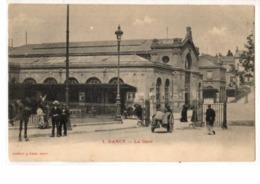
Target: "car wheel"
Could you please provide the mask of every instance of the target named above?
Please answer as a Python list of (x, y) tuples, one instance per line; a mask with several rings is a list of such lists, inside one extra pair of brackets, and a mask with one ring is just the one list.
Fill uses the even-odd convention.
[(168, 130), (167, 128), (168, 132), (172, 133), (173, 129), (173, 124), (171, 123), (169, 123)]
[(153, 126), (151, 129), (152, 134), (153, 133), (154, 133), (155, 128)]

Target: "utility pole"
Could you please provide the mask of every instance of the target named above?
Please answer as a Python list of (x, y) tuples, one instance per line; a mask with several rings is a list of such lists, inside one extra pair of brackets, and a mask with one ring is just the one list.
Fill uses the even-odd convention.
[(167, 38), (168, 40), (168, 26), (166, 30)]
[[(67, 16), (66, 33), (66, 81), (65, 94), (66, 106), (69, 110), (68, 106), (69, 108), (69, 5), (67, 5)], [(68, 118), (67, 127), (68, 130), (72, 130), (70, 119), (71, 118)]]
[(69, 5), (67, 5), (67, 17), (66, 32), (66, 83), (65, 94), (66, 106), (69, 106)]
[(27, 32), (26, 30), (25, 41), (26, 46), (27, 44)]

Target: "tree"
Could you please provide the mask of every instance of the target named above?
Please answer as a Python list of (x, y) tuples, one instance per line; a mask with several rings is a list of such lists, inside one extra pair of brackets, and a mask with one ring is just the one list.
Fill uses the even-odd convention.
[(240, 62), (244, 68), (245, 69), (245, 73), (249, 73), (254, 72), (255, 68), (254, 70), (255, 56), (255, 46), (254, 35), (251, 33), (247, 38), (247, 43), (244, 44), (246, 45), (244, 45), (247, 50), (243, 51), (243, 53), (242, 53), (240, 58)]
[(244, 45), (244, 47), (247, 49), (243, 51), (241, 55), (240, 53), (240, 59), (239, 61), (244, 69), (243, 71), (237, 71), (237, 74), (235, 74), (239, 77), (240, 81), (240, 85), (243, 85), (245, 81), (245, 77), (253, 77), (254, 75), (255, 65), (254, 67), (255, 61), (255, 45), (254, 34), (252, 33), (248, 36), (247, 37), (247, 41)]
[(229, 49), (228, 52), (226, 56), (233, 56), (233, 54)]

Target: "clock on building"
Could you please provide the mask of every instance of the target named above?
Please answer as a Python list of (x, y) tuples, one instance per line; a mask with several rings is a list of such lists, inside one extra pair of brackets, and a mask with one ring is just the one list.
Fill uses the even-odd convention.
[(162, 60), (164, 63), (168, 63), (169, 61), (169, 57), (168, 56), (164, 56), (163, 55)]

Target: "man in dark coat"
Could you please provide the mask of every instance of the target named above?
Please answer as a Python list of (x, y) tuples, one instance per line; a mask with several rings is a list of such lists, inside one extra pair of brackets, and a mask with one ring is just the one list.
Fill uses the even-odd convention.
[(188, 122), (187, 118), (187, 114), (188, 108), (186, 104), (184, 105), (183, 106), (181, 114), (181, 118), (180, 121), (183, 122)]
[(136, 124), (141, 124), (141, 126), (143, 122), (141, 121), (143, 120), (142, 113), (142, 109), (141, 105), (137, 104), (134, 105), (135, 109), (134, 112), (136, 115), (138, 119), (138, 123)]
[(65, 105), (62, 105), (61, 112), (60, 126), (58, 127), (60, 128), (59, 131), (60, 135), (62, 135), (62, 134), (62, 126), (64, 130), (64, 134), (63, 135), (66, 136), (67, 136), (67, 126), (68, 120), (70, 115), (68, 109)]
[(206, 112), (206, 123), (208, 131), (208, 135), (212, 135), (212, 132), (215, 136), (215, 130), (214, 132), (213, 127), (215, 119), (215, 110), (211, 108), (211, 105), (208, 105), (208, 108)]
[(61, 113), (61, 109), (57, 106), (59, 106), (59, 102), (58, 101), (54, 101), (53, 103), (53, 107), (50, 112), (50, 116), (52, 117), (52, 128), (51, 137), (54, 137), (55, 135), (55, 126), (57, 130), (57, 137), (60, 137), (60, 123)]

